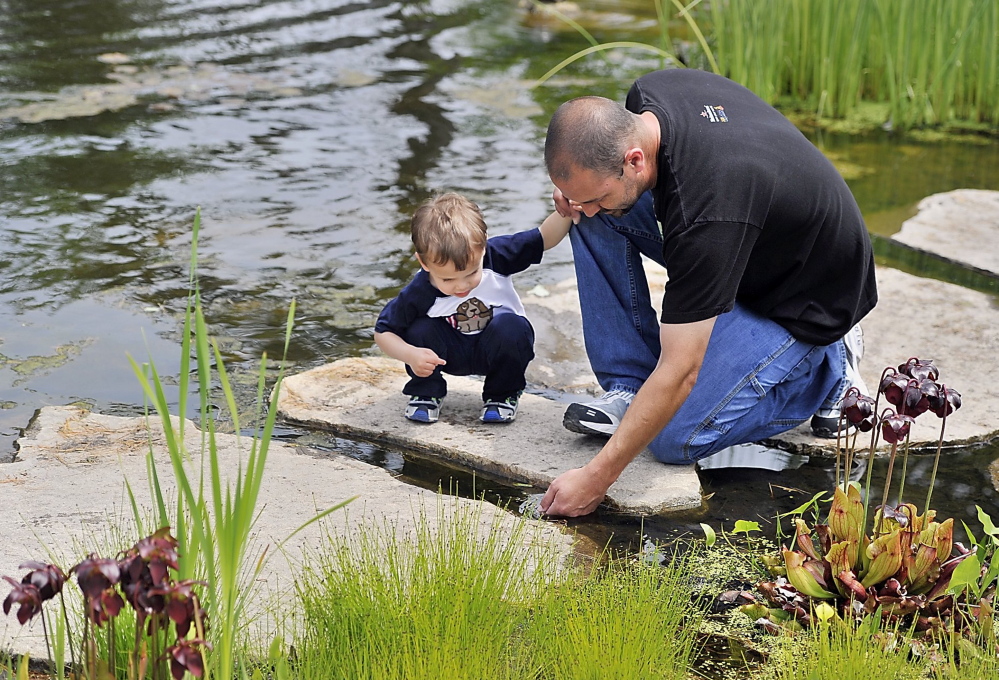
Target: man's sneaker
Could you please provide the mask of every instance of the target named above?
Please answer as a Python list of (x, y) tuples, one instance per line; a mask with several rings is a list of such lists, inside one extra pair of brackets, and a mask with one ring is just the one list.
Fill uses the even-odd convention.
[[(850, 329), (843, 339), (846, 352), (846, 374), (847, 386), (844, 392), (851, 387), (857, 387), (861, 394), (869, 396), (866, 384), (860, 374), (859, 365), (864, 353), (864, 347), (863, 332), (859, 323)], [(821, 409), (811, 418), (811, 428), (814, 435), (821, 438), (835, 439), (838, 435), (840, 415), (840, 407), (838, 403), (833, 409)], [(847, 422), (844, 434), (853, 434), (854, 428)]]
[(416, 422), (431, 423), (437, 422), (443, 398), (416, 396), (412, 396), (409, 401), (406, 409), (405, 416), (408, 419)]
[(563, 426), (570, 431), (582, 434), (590, 434), (610, 436), (615, 432), (625, 412), (634, 398), (634, 394), (623, 390), (616, 389), (605, 393), (602, 397), (586, 404), (580, 403), (570, 404), (564, 415)]
[(860, 373), (860, 362), (864, 353), (864, 346), (863, 331), (858, 323), (843, 338), (846, 351), (846, 376), (849, 386), (857, 387), (861, 394), (871, 397), (865, 382)]
[(521, 394), (521, 392), (501, 400), (485, 400), (483, 410), (479, 420), (485, 423), (507, 423), (511, 422), (515, 419)]

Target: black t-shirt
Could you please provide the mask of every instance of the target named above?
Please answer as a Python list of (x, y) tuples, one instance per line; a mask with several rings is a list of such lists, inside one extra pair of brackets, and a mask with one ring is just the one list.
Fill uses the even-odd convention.
[(653, 190), (655, 212), (662, 225), (668, 280), (663, 303), (662, 323), (685, 323), (707, 319), (731, 310), (736, 301), (785, 327), (798, 339), (823, 346), (836, 341), (875, 306), (877, 298), (873, 255), (869, 236), (854, 197), (833, 164), (781, 114), (743, 86), (723, 77), (690, 68), (652, 72), (636, 81), (627, 95), (626, 108), (634, 113), (653, 112), (659, 120), (662, 133), (658, 159), (658, 180)]

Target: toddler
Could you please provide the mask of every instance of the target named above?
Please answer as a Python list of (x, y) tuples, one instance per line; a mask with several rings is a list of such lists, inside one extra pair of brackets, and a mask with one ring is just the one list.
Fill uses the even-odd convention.
[(572, 221), (553, 212), (537, 229), (487, 238), (485, 221), (475, 203), (453, 192), (434, 198), (418, 208), (411, 219), (411, 234), (421, 271), (384, 308), (375, 325), (375, 342), (387, 355), (404, 362), (411, 378), (402, 391), (410, 397), (404, 417), (421, 423), (436, 423), (447, 388), (443, 375), (484, 375), (482, 422), (507, 424), (516, 418), (519, 399), (526, 384), (525, 371), (533, 356), (534, 332), (510, 277), (541, 261), (543, 251), (557, 245), (567, 234)]

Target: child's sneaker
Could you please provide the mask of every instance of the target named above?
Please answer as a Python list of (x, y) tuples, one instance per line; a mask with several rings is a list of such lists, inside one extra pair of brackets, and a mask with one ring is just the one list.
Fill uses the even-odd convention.
[(406, 409), (405, 416), (408, 419), (416, 422), (431, 423), (437, 422), (443, 398), (416, 396), (412, 396), (409, 401)]
[(480, 419), (483, 423), (507, 423), (511, 422), (515, 419), (521, 394), (521, 392), (501, 400), (485, 400), (484, 407)]

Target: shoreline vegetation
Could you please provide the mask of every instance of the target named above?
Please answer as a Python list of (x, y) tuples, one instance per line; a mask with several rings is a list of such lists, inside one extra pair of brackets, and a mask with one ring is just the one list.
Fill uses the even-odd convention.
[[(151, 454), (149, 467), (157, 530), (146, 539), (154, 569), (175, 568), (185, 588), (204, 589), (205, 609), (196, 601), (180, 628), (163, 620), (179, 637), (168, 674), (176, 680), (188, 677), (303, 679), (339, 677), (402, 678), (730, 678), (984, 678), (999, 674), (993, 611), (998, 568), (999, 529), (980, 512), (983, 535), (961, 559), (958, 587), (975, 595), (964, 637), (941, 621), (937, 636), (915, 646), (905, 628), (882, 625), (885, 608), (852, 617), (802, 599), (770, 611), (771, 617), (801, 610), (814, 622), (797, 632), (756, 628), (738, 598), (767, 573), (757, 562), (773, 547), (753, 542), (747, 522), (722, 535), (728, 547), (690, 538), (682, 548), (650, 545), (640, 554), (565, 567), (541, 550), (524, 558), (497, 527), (481, 535), (476, 517), (457, 514), (434, 528), (423, 524), (413, 537), (374, 530), (354, 545), (331, 533), (299, 567), (293, 591), (275, 603), (272, 643), (250, 640), (247, 602), (258, 595), (253, 578), (263, 558), (251, 550), (257, 498), (276, 415), (274, 397), (267, 398), (263, 368), (259, 377), (257, 422), (248, 457), (230, 488), (215, 457), (213, 420), (208, 414), (210, 386), (217, 385), (233, 415), (237, 412), (219, 350), (211, 340), (201, 311), (195, 272), (198, 222), (196, 217), (191, 266), (191, 296), (182, 348), (181, 394), (186, 394), (193, 355), (204, 424), (201, 477), (187, 478), (183, 430), (174, 432), (162, 385), (151, 363), (133, 367), (169, 435), (171, 474), (180, 491), (171, 503), (163, 493)], [(700, 39), (704, 60), (778, 105), (793, 96), (816, 121), (865, 119), (896, 132), (948, 126), (995, 135), (999, 116), (999, 7), (994, 0), (843, 0), (837, 4), (792, 0), (730, 0), (684, 6), (677, 0), (658, 0), (660, 19), (681, 14)], [(122, 607), (122, 628), (97, 630), (119, 601), (102, 580), (89, 597), (93, 629), (74, 641), (85, 615), (63, 604), (61, 612), (43, 610), (43, 602), (61, 595), (67, 575), (48, 564), (25, 562), (28, 575), (5, 579), (11, 588), (2, 609), (25, 623), (39, 613), (54, 642), (45, 673), (54, 678), (168, 678), (159, 647), (143, 645), (143, 617)], [(0, 652), (0, 678), (29, 679), (29, 659)], [(711, 669), (709, 639), (725, 639), (730, 655)], [(87, 594), (79, 573), (121, 570), (109, 560), (70, 570)], [(818, 548), (799, 523), (793, 542), (806, 554)], [(914, 532), (896, 504), (897, 541)], [(143, 510), (133, 502), (134, 535), (144, 535)], [(868, 515), (842, 491), (863, 532)], [(879, 549), (866, 567), (885, 554), (902, 564), (907, 552)], [(700, 5), (701, 20), (712, 29), (702, 35), (688, 11)], [(145, 595), (171, 598), (159, 578)], [(927, 570), (935, 566), (928, 547), (915, 557)], [(795, 514), (820, 514), (817, 497)], [(803, 578), (804, 565), (792, 561), (784, 571)], [(295, 313), (292, 304), (284, 343), (287, 349)], [(710, 621), (726, 620), (719, 635), (711, 634)], [(319, 513), (314, 521), (343, 507), (340, 503)], [(174, 600), (187, 606), (191, 593), (184, 591)], [(920, 400), (911, 375), (911, 402)], [(898, 597), (899, 583), (881, 597)], [(177, 539), (164, 535), (172, 523)], [(879, 520), (886, 516), (887, 490)]]
[(659, 25), (657, 42), (599, 42), (579, 23), (552, 6), (542, 7), (579, 32), (591, 44), (553, 67), (535, 83), (540, 84), (579, 59), (614, 49), (635, 49), (656, 54), (664, 67), (669, 63), (713, 71), (741, 83), (801, 125), (855, 134), (878, 129), (904, 133), (945, 133), (966, 137), (999, 135), (999, 5), (992, 0), (843, 0), (837, 3), (808, 0), (728, 0), (713, 2), (670, 0), (653, 0)]

